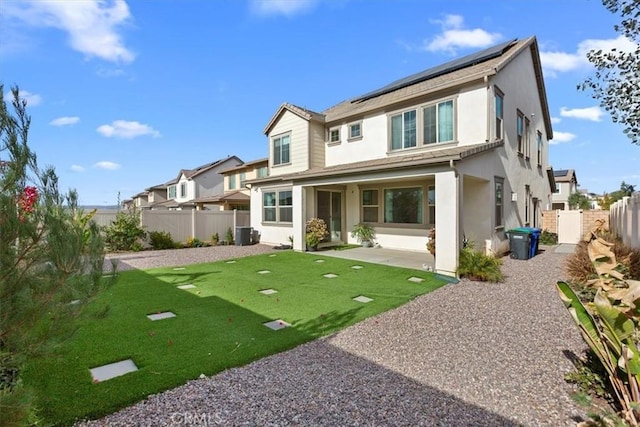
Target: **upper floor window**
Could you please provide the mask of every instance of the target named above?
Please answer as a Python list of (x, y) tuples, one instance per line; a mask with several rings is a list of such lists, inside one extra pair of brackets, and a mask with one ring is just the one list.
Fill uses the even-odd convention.
[(495, 131), (496, 135), (496, 139), (502, 139), (504, 132), (504, 110), (503, 106), (504, 102), (504, 94), (495, 86), (495, 113), (496, 117), (495, 124), (496, 128)]
[(348, 140), (354, 140), (362, 138), (362, 122), (355, 122), (357, 123), (352, 123), (348, 125)]
[(168, 199), (175, 199), (176, 197), (176, 186), (174, 185), (167, 187), (167, 191)]
[(228, 186), (229, 190), (235, 190), (236, 188), (236, 174), (229, 174), (228, 177)]
[(336, 143), (340, 142), (340, 129), (338, 126), (337, 128), (333, 128), (329, 130), (329, 135), (328, 142), (331, 143)]
[(182, 198), (187, 197), (187, 184), (188, 183), (184, 182), (180, 184), (180, 197)]
[(290, 162), (290, 135), (286, 134), (273, 138), (273, 164), (276, 165), (286, 164)]
[(517, 113), (517, 151), (519, 155), (524, 153), (524, 117), (523, 113), (518, 110)]
[(495, 190), (494, 194), (495, 208), (495, 228), (504, 227), (504, 206), (503, 208), (504, 200), (504, 179), (495, 177)]
[(396, 150), (410, 148), (416, 146), (417, 136), (417, 117), (416, 110), (412, 110), (391, 116), (391, 149)]
[(524, 152), (526, 159), (530, 158), (531, 151), (530, 142), (530, 121), (529, 119), (525, 117), (524, 126)]
[(537, 147), (537, 165), (540, 166), (542, 165), (542, 147), (543, 143), (542, 139), (542, 135), (540, 131), (537, 131), (537, 143), (536, 141)]
[(241, 172), (240, 174), (239, 172), (239, 187), (240, 189), (244, 189), (245, 188), (246, 174), (245, 172)]
[(268, 168), (265, 166), (258, 168), (256, 174), (257, 172), (257, 178), (263, 178), (267, 176), (268, 172)]
[(453, 99), (433, 105), (429, 106), (423, 108), (423, 120), (424, 144), (428, 144), (440, 142), (449, 142), (454, 140), (454, 128)]

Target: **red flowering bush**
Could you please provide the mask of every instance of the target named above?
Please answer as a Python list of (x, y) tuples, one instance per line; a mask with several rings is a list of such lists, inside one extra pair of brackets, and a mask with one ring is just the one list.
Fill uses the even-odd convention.
[(17, 202), (19, 211), (19, 217), (21, 221), (24, 221), (25, 215), (33, 212), (35, 204), (38, 198), (38, 193), (36, 187), (32, 186), (26, 186), (22, 193), (19, 197)]

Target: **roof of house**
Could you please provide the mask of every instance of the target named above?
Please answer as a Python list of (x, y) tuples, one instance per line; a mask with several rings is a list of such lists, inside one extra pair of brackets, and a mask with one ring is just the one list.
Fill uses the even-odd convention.
[(194, 200), (195, 203), (209, 203), (232, 202), (247, 202), (250, 200), (250, 196), (245, 194), (240, 191), (227, 192), (229, 193), (220, 194), (212, 196), (207, 196), (199, 198)]
[(221, 175), (229, 172), (241, 170), (256, 166), (263, 163), (267, 166), (269, 158), (262, 158), (260, 159), (259, 159), (244, 163), (244, 164), (236, 166), (220, 171)]
[(554, 177), (556, 182), (577, 182), (577, 178), (574, 169), (564, 169), (560, 170), (555, 170), (554, 173)]
[(185, 206), (187, 207), (191, 207), (195, 206), (194, 201), (192, 200), (186, 202), (182, 202), (180, 203), (174, 200), (175, 199), (169, 199), (171, 200), (167, 200), (159, 202), (151, 203), (148, 207), (154, 208), (159, 207), (172, 208), (176, 208)]
[(181, 169), (175, 181), (169, 183), (174, 183), (178, 181), (183, 174), (187, 179), (192, 179), (201, 174), (206, 172), (215, 167), (220, 165), (225, 162), (235, 158), (241, 165), (243, 163), (241, 159), (234, 155), (235, 156), (229, 156), (225, 158), (209, 163), (199, 166), (193, 169)]
[(277, 181), (299, 180), (316, 178), (328, 176), (343, 176), (378, 171), (382, 169), (386, 170), (415, 167), (445, 163), (462, 160), (477, 154), (491, 150), (504, 145), (504, 140), (494, 142), (448, 148), (437, 150), (408, 154), (346, 164), (342, 164), (323, 168), (310, 169), (305, 171), (246, 181), (250, 183), (265, 183)]
[(547, 139), (552, 139), (553, 134), (536, 38), (534, 36), (521, 40), (514, 39), (473, 54), (460, 58), (401, 79), (374, 91), (340, 103), (322, 112), (327, 123), (345, 119), (384, 108), (413, 98), (481, 79), (496, 74), (507, 65), (520, 53), (526, 49), (530, 48), (538, 87), (538, 92), (544, 117)]
[(283, 103), (272, 117), (265, 127), (263, 131), (264, 135), (268, 134), (271, 129), (280, 117), (285, 111), (289, 111), (294, 114), (306, 120), (314, 120), (322, 122), (326, 121), (323, 114), (312, 111), (305, 108), (301, 107), (288, 103)]

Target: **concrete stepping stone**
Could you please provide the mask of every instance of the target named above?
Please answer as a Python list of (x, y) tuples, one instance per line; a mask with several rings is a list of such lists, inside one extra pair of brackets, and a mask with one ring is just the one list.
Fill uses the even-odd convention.
[(234, 260), (229, 260), (231, 261), (226, 261), (227, 264), (233, 264), (237, 262)]
[(355, 265), (350, 268), (358, 270), (360, 269), (363, 269), (364, 267), (359, 265)]
[(197, 287), (191, 284), (188, 284), (184, 285), (178, 286), (178, 289), (182, 289), (183, 290), (196, 288)]
[(72, 300), (69, 304), (70, 305), (76, 305), (80, 304), (81, 300), (77, 299), (76, 300)]
[(323, 277), (328, 278), (335, 278), (339, 276), (337, 275), (332, 273), (328, 273), (328, 274), (323, 275)]
[(111, 278), (115, 276), (114, 274), (106, 274), (101, 276), (104, 278)]
[(325, 261), (326, 260), (318, 259), (314, 261), (317, 263), (324, 263)]
[(416, 277), (410, 277), (408, 280), (412, 282), (419, 283), (423, 282), (424, 280), (424, 279)]
[(269, 255), (269, 257), (275, 257), (278, 255), (274, 254), (270, 254), (272, 255)]
[(172, 269), (175, 271), (185, 270), (187, 268), (183, 267), (177, 267)]
[(279, 330), (291, 326), (290, 324), (280, 319), (279, 319), (264, 323), (263, 324), (263, 325), (273, 330)]
[(150, 320), (154, 321), (161, 320), (169, 318), (176, 317), (176, 316), (173, 312), (167, 311), (169, 312), (164, 312), (148, 315), (147, 316)]
[(268, 274), (272, 271), (266, 270), (262, 270), (257, 272), (259, 273), (257, 274)]
[(262, 290), (258, 291), (262, 294), (267, 295), (269, 295), (279, 292), (273, 289), (264, 289), (266, 290)]
[(353, 298), (353, 300), (359, 302), (364, 303), (368, 303), (372, 301), (373, 301), (373, 299), (365, 296), (360, 296)]
[(139, 370), (135, 364), (131, 359), (127, 359), (122, 361), (105, 365), (90, 369), (90, 372), (93, 378), (94, 382), (99, 382), (104, 381), (133, 372)]

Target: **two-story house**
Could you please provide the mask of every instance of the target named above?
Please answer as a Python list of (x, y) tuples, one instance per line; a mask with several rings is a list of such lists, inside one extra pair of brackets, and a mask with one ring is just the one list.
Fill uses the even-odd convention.
[[(152, 187), (158, 190), (157, 195), (162, 194), (162, 187), (166, 187), (166, 195), (163, 200), (156, 201), (156, 195), (154, 192), (154, 201), (151, 207), (155, 209), (195, 209), (197, 206), (197, 199), (214, 196), (223, 192), (224, 187), (222, 171), (239, 165), (243, 164), (242, 160), (236, 156), (228, 156), (228, 157), (191, 169), (181, 169), (176, 178), (160, 186)], [(158, 195), (158, 199), (163, 198)]]
[(507, 230), (519, 226), (539, 226), (542, 209), (549, 208), (553, 174), (548, 165), (548, 142), (553, 136), (537, 42), (534, 36), (523, 40), (513, 40), (398, 80), (384, 87), (341, 103), (319, 113), (284, 103), (275, 113), (264, 129), (269, 145), (269, 177), (251, 180), (251, 221), (264, 243), (283, 243), (292, 235), (294, 250), (305, 250), (305, 222), (314, 216), (324, 219), (329, 229), (328, 242), (355, 242), (349, 232), (356, 223), (366, 222), (375, 226), (376, 242), (383, 247), (426, 252), (428, 229), (436, 228), (435, 270), (455, 276), (464, 239), (474, 240), (477, 249), (501, 254), (508, 250)]
[(570, 208), (568, 200), (571, 194), (578, 192), (578, 181), (574, 169), (554, 170), (554, 176), (556, 184), (556, 190), (552, 195), (552, 210), (569, 210)]
[(268, 158), (263, 158), (244, 163), (221, 172), (224, 182), (224, 192), (213, 196), (207, 196), (196, 199), (196, 203), (199, 209), (240, 210), (250, 210), (250, 191), (245, 184), (248, 180), (264, 178), (268, 176)]

